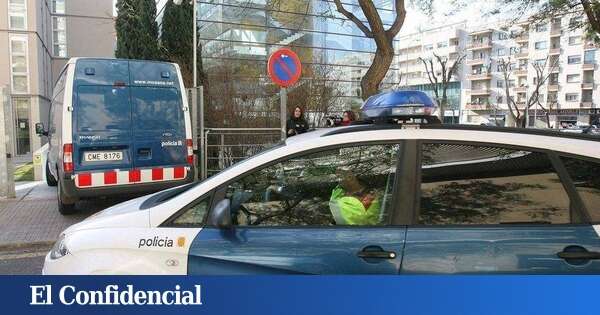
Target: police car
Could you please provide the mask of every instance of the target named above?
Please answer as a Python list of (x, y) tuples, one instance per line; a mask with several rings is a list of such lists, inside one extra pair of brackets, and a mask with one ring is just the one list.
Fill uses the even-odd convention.
[[(185, 274), (194, 275), (223, 274), (495, 274), (600, 274), (600, 141), (597, 137), (540, 130), (458, 125), (387, 123), (359, 125), (315, 131), (293, 137), (198, 184), (178, 187), (113, 206), (64, 231), (45, 260), (43, 274)], [(382, 105), (390, 112), (407, 103)], [(368, 114), (370, 109), (367, 103), (363, 109)]]

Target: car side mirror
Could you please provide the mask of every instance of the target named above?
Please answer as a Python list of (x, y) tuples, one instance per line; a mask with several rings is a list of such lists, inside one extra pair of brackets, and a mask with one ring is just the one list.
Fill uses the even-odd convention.
[(37, 135), (42, 136), (48, 136), (48, 132), (44, 130), (44, 124), (42, 123), (36, 123), (35, 126), (35, 130)]
[(223, 199), (215, 206), (211, 212), (209, 219), (209, 224), (217, 227), (223, 229), (228, 229), (232, 227), (231, 208), (230, 206), (231, 202), (229, 199)]

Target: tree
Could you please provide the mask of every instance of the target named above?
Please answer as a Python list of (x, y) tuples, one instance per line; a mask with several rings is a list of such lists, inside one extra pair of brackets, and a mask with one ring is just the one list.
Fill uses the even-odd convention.
[(176, 5), (172, 0), (168, 0), (165, 6), (162, 22), (161, 43), (161, 47), (163, 51), (164, 58), (169, 61), (179, 64), (181, 71), (185, 87), (192, 87), (193, 82), (193, 6), (191, 2), (187, 1), (183, 1), (180, 5)]
[(395, 10), (396, 16), (391, 26), (386, 30), (378, 11), (373, 1), (367, 0), (358, 0), (358, 3), (368, 23), (367, 27), (358, 17), (344, 7), (341, 0), (334, 0), (337, 11), (349, 20), (354, 23), (365, 36), (374, 40), (376, 45), (376, 49), (373, 60), (371, 65), (361, 80), (361, 88), (363, 100), (379, 92), (379, 86), (385, 77), (394, 58), (394, 51), (393, 42), (394, 38), (400, 31), (404, 23), (406, 15), (405, 0), (395, 0)]
[(118, 0), (116, 5), (117, 11), (116, 25), (115, 26), (117, 34), (117, 44), (116, 57), (121, 58), (155, 60), (161, 60), (161, 55), (158, 40), (158, 26), (156, 22), (156, 5), (154, 0)]
[[(465, 54), (460, 54), (455, 61), (448, 65), (449, 59), (442, 57), (435, 53), (433, 53), (433, 58), (427, 58), (418, 57), (425, 67), (428, 79), (433, 87), (434, 94), (439, 106), (439, 116), (441, 121), (443, 121), (444, 111), (448, 103), (447, 92), (450, 82), (453, 77), (458, 75), (459, 68), (466, 56)], [(439, 96), (441, 91), (441, 97)]]
[(514, 70), (512, 66), (513, 62), (510, 58), (503, 58), (498, 61), (505, 84), (504, 84), (506, 100), (509, 112), (517, 127), (525, 128), (526, 126), (527, 114), (532, 106), (539, 106), (548, 115), (549, 110), (541, 104), (541, 100), (540, 91), (541, 87), (545, 85), (553, 71), (559, 66), (558, 58), (552, 58), (548, 56), (541, 62), (534, 62), (529, 65), (533, 68), (535, 73), (532, 90), (527, 85), (529, 96), (523, 101), (515, 100), (515, 97), (511, 93), (511, 86), (508, 84), (512, 77)]
[[(598, 42), (600, 41), (600, 0), (501, 0), (501, 5), (512, 9), (516, 12), (530, 12), (532, 9), (536, 11), (529, 19), (535, 23), (544, 23), (550, 21), (552, 18), (568, 14), (585, 15), (587, 18), (587, 23), (583, 21), (576, 21), (569, 26), (572, 28), (585, 28), (588, 39)], [(499, 9), (492, 13), (499, 13)], [(516, 18), (521, 18), (521, 15)]]

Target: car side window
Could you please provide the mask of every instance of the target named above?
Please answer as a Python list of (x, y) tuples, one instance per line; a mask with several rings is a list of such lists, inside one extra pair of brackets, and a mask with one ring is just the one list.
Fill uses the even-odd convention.
[(205, 222), (207, 213), (209, 208), (210, 198), (206, 198), (194, 203), (188, 208), (174, 219), (170, 222), (169, 226), (176, 227), (197, 227), (202, 226)]
[(577, 191), (589, 213), (590, 217), (593, 222), (600, 222), (600, 163), (567, 157), (561, 157), (562, 161), (566, 168), (575, 186)]
[(422, 176), (420, 206), (417, 222), (422, 225), (477, 224), (559, 224), (571, 223), (570, 200), (546, 153), (484, 145), (472, 145), (448, 143), (427, 143), (422, 145), (422, 161), (421, 170)]
[(391, 210), (392, 190), (394, 182), (398, 150), (399, 145), (365, 145), (351, 147), (332, 149), (290, 159), (256, 171), (229, 185), (226, 192), (226, 198), (230, 198), (233, 223), (240, 226), (310, 226), (353, 225), (368, 226), (385, 224)]

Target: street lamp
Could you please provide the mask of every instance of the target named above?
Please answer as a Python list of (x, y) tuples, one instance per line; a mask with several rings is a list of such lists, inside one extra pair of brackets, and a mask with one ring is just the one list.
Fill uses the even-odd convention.
[[(197, 86), (197, 27), (196, 8), (197, 2), (196, 0), (192, 0), (193, 4), (193, 87), (196, 88)], [(185, 0), (183, 0), (173, 0), (174, 4), (179, 5)]]

